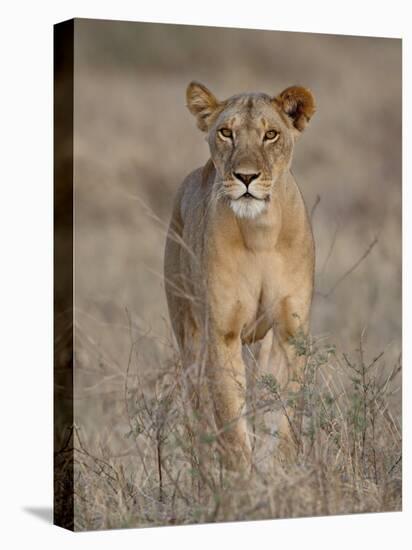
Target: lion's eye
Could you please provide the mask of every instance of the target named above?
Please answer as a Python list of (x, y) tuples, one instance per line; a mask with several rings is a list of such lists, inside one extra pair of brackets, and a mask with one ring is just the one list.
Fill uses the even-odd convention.
[(279, 136), (279, 133), (275, 130), (270, 130), (266, 132), (264, 138), (266, 140), (272, 141), (276, 140)]
[(221, 128), (219, 131), (222, 136), (226, 138), (232, 138), (232, 131), (230, 129), (226, 128)]

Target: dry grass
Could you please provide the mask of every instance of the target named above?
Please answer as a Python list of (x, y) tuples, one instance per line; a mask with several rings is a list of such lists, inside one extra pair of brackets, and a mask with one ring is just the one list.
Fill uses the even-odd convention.
[(139, 356), (140, 334), (135, 332), (125, 381), (124, 399), (129, 425), (124, 434), (133, 447), (125, 462), (124, 457), (113, 457), (103, 448), (93, 454), (84, 444), (81, 427), (75, 427), (61, 455), (75, 450), (75, 529), (80, 530), (279, 518), (401, 510), (401, 423), (391, 404), (400, 394), (399, 361), (388, 371), (384, 364), (385, 352), (371, 358), (366, 351), (363, 334), (356, 354), (345, 355), (324, 342), (301, 337), (294, 340), (296, 352), (306, 357), (305, 379), (298, 394), (283, 394), (273, 376), (256, 377), (253, 395), (249, 394), (247, 415), (251, 426), (259, 426), (262, 413), (304, 396), (304, 428), (299, 437), (296, 460), (289, 462), (279, 450), (262, 462), (254, 461), (251, 473), (240, 475), (222, 469), (215, 430), (199, 431), (203, 420), (192, 413), (185, 397), (184, 377), (177, 354), (172, 355), (161, 364), (154, 364), (156, 383), (150, 392), (141, 379), (148, 367)]

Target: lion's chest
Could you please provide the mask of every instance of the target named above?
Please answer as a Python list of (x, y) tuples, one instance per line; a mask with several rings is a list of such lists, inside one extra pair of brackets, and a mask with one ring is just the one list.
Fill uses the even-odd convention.
[(279, 304), (283, 297), (281, 280), (282, 268), (282, 260), (273, 254), (232, 254), (230, 260), (214, 272), (211, 282), (210, 295), (215, 319), (223, 332), (233, 332), (238, 333), (245, 344), (262, 339), (276, 322), (276, 313)]
[(274, 261), (268, 266), (263, 265), (261, 270), (259, 279), (256, 280), (256, 286), (251, 293), (244, 291), (245, 316), (241, 333), (241, 338), (244, 343), (250, 343), (262, 339), (273, 326), (276, 322), (276, 313), (279, 304), (282, 298), (282, 287), (279, 276), (280, 266), (276, 269), (278, 262)]

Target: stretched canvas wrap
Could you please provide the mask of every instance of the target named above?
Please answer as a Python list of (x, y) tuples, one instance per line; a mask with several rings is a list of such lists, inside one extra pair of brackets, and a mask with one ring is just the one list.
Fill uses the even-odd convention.
[(401, 40), (395, 39), (130, 22), (73, 19), (54, 27), (54, 124), (55, 292), (54, 453), (55, 523), (72, 531), (282, 518), (402, 510), (401, 373)]

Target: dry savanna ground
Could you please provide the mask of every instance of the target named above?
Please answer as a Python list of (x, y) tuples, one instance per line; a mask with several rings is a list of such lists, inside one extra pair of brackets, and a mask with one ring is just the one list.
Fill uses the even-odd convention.
[[(62, 435), (58, 459), (64, 465), (66, 452), (75, 448), (75, 526), (78, 530), (401, 510), (401, 88), (401, 48), (397, 40), (239, 30), (229, 30), (80, 20), (76, 23), (75, 98), (75, 426)], [(254, 89), (275, 94), (290, 84), (310, 86), (318, 101), (318, 112), (297, 145), (293, 170), (311, 214), (316, 243), (316, 285), (310, 337), (295, 340), (296, 353), (306, 357), (305, 379), (299, 392), (304, 398), (304, 426), (293, 462), (278, 452), (270, 456), (264, 467), (256, 461), (250, 475), (233, 474), (222, 469), (214, 430), (201, 431), (202, 422), (186, 405), (180, 363), (167, 314), (162, 275), (164, 241), (174, 193), (187, 173), (208, 160), (207, 146), (185, 106), (185, 87), (191, 79), (201, 80), (220, 97)], [(251, 432), (257, 439), (263, 410), (277, 410), (299, 396), (282, 394), (274, 377), (260, 375), (253, 367), (256, 349), (244, 349), (249, 372), (248, 418)]]

